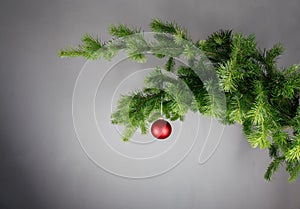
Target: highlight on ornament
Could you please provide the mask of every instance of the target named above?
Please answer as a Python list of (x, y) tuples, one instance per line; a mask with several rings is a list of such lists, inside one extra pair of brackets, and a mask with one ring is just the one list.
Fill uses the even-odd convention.
[[(114, 38), (103, 43), (89, 34), (82, 36), (82, 43), (76, 48), (71, 47), (59, 51), (59, 57), (83, 57), (89, 60), (104, 59), (110, 60), (120, 51), (125, 51), (131, 60), (142, 63), (147, 61), (146, 53), (150, 52), (154, 56), (165, 61), (164, 69), (176, 75), (177, 79), (172, 79), (164, 75), (161, 70), (157, 69), (145, 80), (145, 88), (121, 97), (111, 119), (111, 123), (125, 126), (123, 140), (128, 141), (138, 128), (143, 134), (147, 134), (152, 123), (151, 132), (158, 139), (168, 137), (172, 130), (168, 122), (160, 119), (156, 121), (161, 115), (159, 111), (162, 103), (162, 109), (165, 119), (170, 121), (183, 120), (188, 111), (198, 112), (205, 116), (212, 117), (227, 125), (238, 123), (242, 126), (245, 137), (253, 148), (268, 149), (271, 162), (265, 172), (265, 179), (269, 180), (282, 164), (290, 176), (289, 181), (295, 181), (300, 171), (300, 108), (299, 104), (300, 94), (300, 65), (296, 64), (288, 67), (281, 67), (277, 66), (277, 60), (283, 53), (284, 49), (281, 44), (275, 44), (270, 50), (258, 47), (254, 35), (244, 35), (240, 33), (235, 33), (231, 30), (220, 30), (205, 38), (198, 40), (192, 40), (186, 30), (173, 22), (164, 22), (159, 19), (154, 19), (150, 24), (151, 31), (155, 34), (155, 40), (148, 41), (144, 38), (144, 34), (140, 29), (130, 28), (122, 24), (109, 27), (109, 33)], [(170, 93), (175, 89), (180, 93), (181, 89), (178, 79), (186, 84), (195, 97), (195, 101), (185, 97), (185, 93), (173, 97)], [(164, 91), (154, 86), (163, 82), (169, 82), (172, 90)], [(185, 57), (188, 61), (189, 66), (179, 64), (174, 60), (181, 56)], [(226, 103), (220, 98), (224, 94)], [(199, 56), (202, 61), (194, 62)], [(209, 62), (211, 66), (204, 66)], [(225, 111), (219, 110), (225, 107)]]

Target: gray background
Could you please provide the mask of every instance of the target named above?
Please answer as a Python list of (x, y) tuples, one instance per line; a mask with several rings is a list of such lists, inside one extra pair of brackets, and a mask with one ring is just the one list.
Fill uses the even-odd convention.
[(101, 35), (102, 40), (108, 40), (106, 29), (110, 24), (122, 22), (133, 26), (140, 26), (147, 31), (150, 20), (157, 17), (166, 20), (175, 20), (188, 29), (193, 39), (204, 38), (209, 34), (221, 28), (230, 28), (247, 34), (255, 33), (260, 46), (268, 48), (278, 41), (284, 44), (286, 48), (285, 55), (279, 63), (285, 66), (299, 62), (300, 38), (299, 17), (300, 0), (283, 1), (233, 0), (151, 0), (104, 0), (100, 1), (92, 0), (54, 0), (50, 1), (38, 0), (17, 1), (13, 0), (0, 0), (0, 58), (1, 82), (0, 169), (0, 208), (83, 209), (141, 209), (155, 208), (166, 209), (190, 209), (194, 208), (215, 209), (236, 209), (243, 208), (272, 209), (279, 208), (300, 209), (300, 180), (291, 185), (287, 181), (288, 177), (283, 168), (275, 175), (273, 181), (269, 183), (262, 178), (269, 161), (266, 152), (250, 148), (242, 133), (240, 126), (226, 127), (219, 149), (206, 165), (197, 165), (197, 158), (199, 150), (195, 149), (179, 166), (164, 175), (150, 179), (136, 180), (125, 179), (110, 174), (95, 166), (87, 157), (77, 141), (72, 122), (71, 102), (74, 83), (85, 60), (80, 58), (74, 59), (58, 59), (57, 50), (68, 45), (76, 45), (83, 32)]

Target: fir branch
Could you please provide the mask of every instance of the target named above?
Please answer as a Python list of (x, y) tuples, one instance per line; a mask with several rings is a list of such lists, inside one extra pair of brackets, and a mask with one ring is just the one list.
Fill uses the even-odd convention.
[(284, 160), (286, 158), (282, 157), (276, 157), (270, 164), (267, 169), (265, 173), (264, 178), (269, 181), (270, 181), (273, 174), (278, 170), (279, 166)]
[(228, 61), (224, 63), (221, 63), (218, 69), (218, 72), (217, 72), (220, 79), (220, 84), (222, 88), (223, 88), (225, 92), (231, 92), (236, 91), (238, 87), (237, 85), (238, 81), (236, 76), (240, 76), (239, 72), (234, 72), (235, 68), (233, 65), (232, 61)]
[(125, 142), (129, 141), (129, 140), (136, 131), (138, 128), (138, 127), (130, 125), (131, 126), (126, 126), (124, 131), (123, 131), (122, 136), (123, 138), (121, 139)]
[(234, 121), (240, 124), (242, 124), (245, 119), (246, 115), (244, 111), (244, 109), (241, 103), (241, 97), (240, 97), (237, 95), (236, 95), (232, 97), (231, 98), (228, 102), (231, 106), (229, 113), (229, 119), (230, 121)]
[(186, 30), (181, 28), (177, 23), (171, 22), (164, 22), (160, 19), (153, 19), (150, 24), (150, 27), (153, 32), (159, 33), (163, 33), (175, 35), (175, 39), (176, 38), (178, 42), (181, 42), (181, 39), (187, 40), (188, 39), (187, 32)]
[(286, 153), (286, 157), (287, 161), (293, 162), (291, 161), (296, 161), (300, 162), (300, 135), (296, 136), (295, 136), (294, 140), (293, 138), (292, 146)]
[(300, 133), (300, 106), (298, 106), (296, 112), (296, 113), (293, 119), (292, 118), (290, 125), (291, 123), (291, 126), (293, 129), (295, 135), (299, 135)]
[(59, 50), (59, 54), (58, 52), (59, 57), (77, 57), (81, 56), (86, 58), (87, 59), (98, 59), (103, 55), (102, 46), (103, 46), (98, 39), (99, 38), (95, 38), (88, 34), (84, 34), (81, 39), (82, 42), (83, 43), (76, 48), (70, 47), (68, 49), (64, 50)]
[(259, 126), (254, 126), (251, 131), (250, 134), (247, 135), (248, 140), (253, 148), (259, 147), (261, 149), (266, 149), (270, 147), (271, 145), (271, 144), (267, 137), (268, 137), (268, 130), (263, 123)]
[[(111, 122), (125, 127), (122, 137), (124, 141), (128, 141), (138, 128), (142, 134), (147, 134), (150, 125), (160, 114), (161, 101), (164, 116), (171, 120), (183, 120), (189, 110), (216, 118), (226, 124), (240, 123), (247, 138), (253, 148), (269, 149), (269, 155), (272, 160), (265, 174), (265, 179), (269, 180), (281, 164), (286, 164), (286, 170), (290, 175), (290, 181), (294, 181), (297, 177), (300, 170), (300, 80), (299, 64), (280, 70), (277, 65), (277, 60), (284, 50), (280, 44), (276, 44), (269, 50), (260, 50), (257, 46), (254, 35), (245, 36), (239, 33), (233, 34), (231, 30), (221, 30), (214, 33), (204, 40), (198, 41), (195, 47), (188, 36), (187, 31), (174, 22), (164, 22), (159, 19), (153, 19), (150, 25), (151, 29), (154, 33), (154, 41), (148, 43), (140, 29), (132, 29), (122, 24), (110, 26), (109, 32), (115, 39), (102, 43), (97, 39), (88, 34), (83, 35), (81, 42), (77, 47), (71, 47), (59, 51), (59, 57), (83, 57), (87, 59), (98, 59), (103, 58), (110, 61), (121, 50), (125, 50), (130, 59), (139, 62), (147, 61), (145, 54), (150, 52), (159, 58), (165, 58), (165, 70), (171, 72), (177, 76), (176, 78), (170, 77), (162, 72), (160, 66), (145, 79), (145, 87), (130, 94), (121, 96), (115, 111), (111, 117)], [(175, 63), (175, 59), (183, 55), (188, 60), (189, 68)], [(196, 63), (196, 57), (201, 57), (200, 61)], [(293, 130), (293, 133), (288, 133), (287, 130)], [(221, 96), (220, 91), (226, 94)], [(212, 64), (208, 65), (209, 60)]]
[(174, 69), (175, 63), (175, 61), (173, 57), (169, 57), (167, 63), (165, 64), (165, 68), (167, 71), (171, 71), (171, 73)]
[(290, 171), (290, 173), (289, 171), (290, 175), (289, 182), (291, 182), (291, 183), (295, 181), (296, 180), (298, 175), (299, 175), (300, 169), (300, 162), (297, 162), (294, 166)]
[[(289, 137), (289, 135), (285, 132), (281, 130), (278, 130), (274, 132), (273, 131), (272, 138), (274, 142), (274, 145), (278, 146), (278, 148), (280, 148), (282, 152), (285, 152), (287, 148)], [(273, 157), (272, 155), (271, 157)]]
[(232, 31), (230, 30), (220, 30), (216, 32), (215, 32), (211, 35), (205, 40), (198, 41), (198, 46), (206, 55), (215, 66), (218, 66), (219, 64), (224, 62), (230, 59), (231, 54), (232, 36)]
[(109, 34), (115, 37), (119, 38), (124, 37), (138, 33), (140, 33), (140, 30), (136, 29), (131, 29), (125, 25), (124, 24), (121, 24), (117, 25), (111, 25), (108, 30)]
[(275, 69), (275, 65), (277, 60), (279, 56), (283, 54), (284, 50), (284, 47), (280, 44), (278, 43), (274, 45), (270, 50), (266, 51), (265, 56), (265, 64), (266, 70), (270, 73), (274, 71)]

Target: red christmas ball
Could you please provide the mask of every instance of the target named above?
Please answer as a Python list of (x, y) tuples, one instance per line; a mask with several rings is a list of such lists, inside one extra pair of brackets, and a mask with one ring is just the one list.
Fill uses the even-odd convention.
[(172, 132), (172, 128), (169, 122), (163, 119), (159, 119), (152, 124), (151, 128), (151, 132), (154, 137), (158, 139), (165, 139), (170, 136), (171, 132)]

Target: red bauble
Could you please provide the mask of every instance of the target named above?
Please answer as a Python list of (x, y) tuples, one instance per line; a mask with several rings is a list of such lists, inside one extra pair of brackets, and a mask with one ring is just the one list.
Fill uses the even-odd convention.
[(169, 122), (163, 119), (159, 119), (152, 124), (151, 128), (151, 132), (154, 137), (158, 139), (165, 139), (170, 136), (171, 132), (172, 132), (172, 128)]

